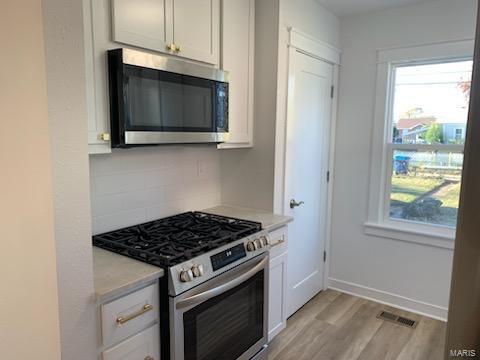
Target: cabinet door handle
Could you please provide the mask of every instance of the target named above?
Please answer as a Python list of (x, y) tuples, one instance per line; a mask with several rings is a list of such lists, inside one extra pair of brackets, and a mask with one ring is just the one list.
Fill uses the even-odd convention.
[(276, 244), (271, 245), (271, 248), (273, 248), (277, 246), (281, 245), (286, 242), (284, 241), (286, 240), (280, 240), (275, 243)]
[(145, 304), (142, 309), (135, 313), (124, 317), (118, 317), (116, 320), (117, 326), (120, 326), (131, 320), (132, 320), (152, 310), (153, 308), (153, 306), (149, 304)]

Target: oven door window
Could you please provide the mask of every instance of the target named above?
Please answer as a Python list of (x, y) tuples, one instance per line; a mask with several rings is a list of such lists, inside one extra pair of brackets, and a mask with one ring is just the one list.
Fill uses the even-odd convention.
[(263, 337), (264, 315), (264, 272), (262, 271), (240, 285), (223, 294), (209, 300), (188, 311), (184, 315), (184, 360), (204, 360), (227, 359), (236, 359), (240, 356)]
[(216, 99), (219, 86), (217, 82), (210, 80), (128, 65), (124, 65), (124, 102), (126, 118), (126, 131), (133, 131), (193, 132), (215, 132), (217, 128), (215, 113), (219, 110)]

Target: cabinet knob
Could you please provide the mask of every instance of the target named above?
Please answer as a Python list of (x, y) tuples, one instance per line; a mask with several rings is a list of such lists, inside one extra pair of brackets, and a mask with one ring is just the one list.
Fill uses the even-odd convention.
[(110, 141), (110, 134), (108, 133), (103, 133), (101, 134), (100, 135), (100, 139), (104, 141)]
[(166, 50), (171, 51), (175, 51), (176, 48), (174, 44), (169, 44), (166, 46)]
[(178, 53), (181, 51), (181, 47), (177, 45), (176, 47), (174, 44), (175, 48), (174, 50), (177, 54)]

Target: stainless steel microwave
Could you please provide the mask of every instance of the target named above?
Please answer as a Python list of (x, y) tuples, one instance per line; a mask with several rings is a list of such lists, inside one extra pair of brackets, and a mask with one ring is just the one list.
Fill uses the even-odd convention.
[(112, 147), (126, 147), (165, 144), (192, 143), (219, 143), (228, 140), (228, 73), (218, 69), (172, 58), (128, 49), (108, 50), (109, 84), (111, 128)]

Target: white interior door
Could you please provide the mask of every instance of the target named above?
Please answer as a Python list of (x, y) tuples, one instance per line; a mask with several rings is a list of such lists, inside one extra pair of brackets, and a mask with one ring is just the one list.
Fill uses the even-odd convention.
[[(327, 177), (329, 153), (329, 140), (332, 102), (331, 91), (333, 80), (333, 65), (296, 51), (291, 51), (290, 62), (288, 112), (286, 142), (285, 186), (285, 213), (294, 216), (295, 220), (289, 227), (289, 254), (287, 304), (287, 316), (291, 315), (324, 288), (324, 264), (323, 253), (325, 248), (327, 199), (328, 193)], [(292, 200), (302, 204), (291, 208), (290, 204)]]

